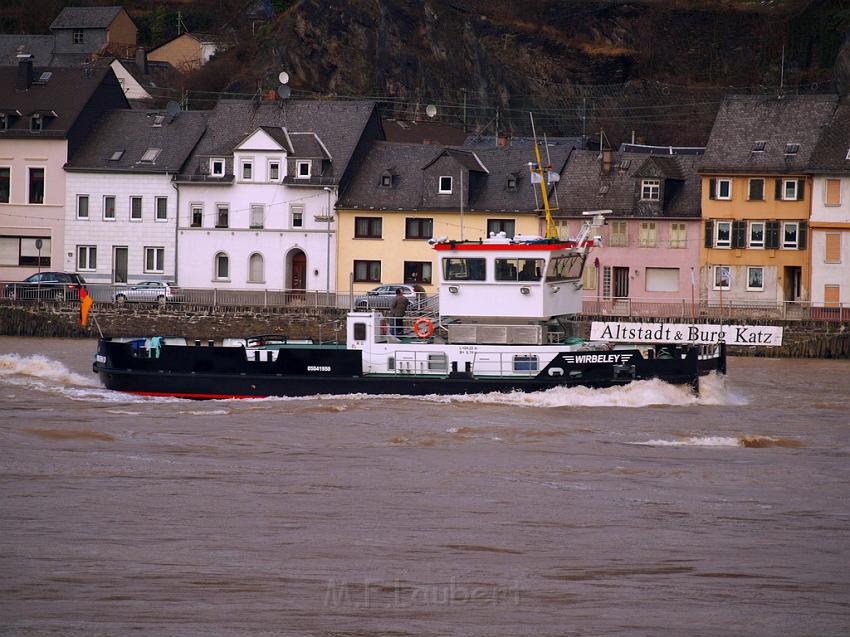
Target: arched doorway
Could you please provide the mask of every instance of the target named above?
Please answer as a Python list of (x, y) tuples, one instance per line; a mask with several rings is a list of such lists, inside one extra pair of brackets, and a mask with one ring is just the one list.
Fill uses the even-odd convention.
[(287, 265), (288, 275), (286, 281), (287, 288), (294, 291), (304, 291), (306, 288), (307, 262), (305, 253), (299, 249), (295, 249), (288, 254), (287, 261)]

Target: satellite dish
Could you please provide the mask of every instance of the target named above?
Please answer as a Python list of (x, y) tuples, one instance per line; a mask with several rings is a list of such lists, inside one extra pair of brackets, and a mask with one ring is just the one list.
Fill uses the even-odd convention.
[(176, 117), (180, 112), (180, 107), (178, 103), (174, 101), (169, 101), (166, 106), (166, 112), (169, 117)]
[(289, 79), (289, 74), (285, 71), (281, 71), (279, 74), (278, 78), (281, 84), (287, 84), (290, 78)]
[(280, 85), (277, 90), (277, 93), (280, 98), (284, 100), (290, 97), (291, 93), (291, 87), (284, 85)]
[(434, 118), (435, 117), (437, 113), (437, 109), (435, 105), (431, 104), (429, 104), (428, 106), (427, 104), (425, 111), (426, 115), (430, 118)]

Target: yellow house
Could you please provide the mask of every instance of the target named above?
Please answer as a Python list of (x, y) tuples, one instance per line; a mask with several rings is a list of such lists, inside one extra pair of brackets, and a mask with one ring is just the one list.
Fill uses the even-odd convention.
[[(414, 283), (423, 285), (428, 293), (435, 293), (439, 277), (436, 270), (437, 258), (427, 239), (444, 237), (477, 241), (496, 233), (536, 235), (541, 231), (533, 183), (529, 179), (528, 163), (532, 158), (532, 149), (501, 147), (482, 149), (447, 148), (430, 145), (377, 142), (364, 160), (349, 186), (338, 200), (337, 289), (361, 292), (382, 284)], [(553, 165), (561, 169), (570, 150), (562, 146), (550, 149)]]
[(196, 69), (207, 63), (212, 56), (217, 52), (220, 46), (213, 38), (202, 34), (183, 33), (149, 52), (147, 58), (151, 61), (168, 62), (176, 69), (185, 73)]
[(725, 99), (718, 112), (700, 170), (702, 181), (701, 203), (704, 233), (701, 254), (701, 293), (706, 298), (717, 302), (721, 297), (737, 304), (769, 304), (804, 301), (810, 299), (809, 280), (808, 226), (811, 207), (812, 180), (805, 172), (823, 126), (829, 121), (836, 104), (835, 96), (789, 96), (781, 99), (759, 96), (730, 96)]

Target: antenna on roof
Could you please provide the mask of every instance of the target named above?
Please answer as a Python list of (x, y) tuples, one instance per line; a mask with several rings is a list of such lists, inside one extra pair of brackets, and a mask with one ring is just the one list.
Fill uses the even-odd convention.
[(432, 119), (436, 116), (437, 112), (437, 108), (434, 104), (430, 104), (426, 106), (425, 112), (428, 117)]
[(281, 71), (278, 76), (278, 78), (281, 84), (286, 84), (288, 83), (290, 78), (288, 73), (285, 71)]
[(277, 93), (281, 100), (285, 100), (291, 96), (291, 87), (284, 85), (280, 85), (277, 90)]
[(778, 96), (780, 99), (783, 97), (784, 89), (784, 66), (785, 50), (785, 46), (783, 43), (781, 55), (780, 74), (780, 82)]

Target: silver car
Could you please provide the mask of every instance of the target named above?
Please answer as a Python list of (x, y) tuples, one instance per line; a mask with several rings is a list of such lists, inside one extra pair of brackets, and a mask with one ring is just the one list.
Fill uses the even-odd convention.
[(410, 302), (410, 309), (417, 310), (423, 304), (427, 297), (426, 290), (421, 285), (415, 284), (389, 284), (382, 285), (369, 291), (364, 295), (360, 295), (355, 298), (355, 309), (362, 310), (377, 308), (389, 308), (392, 304), (397, 289), (401, 289), (403, 294)]
[(149, 281), (143, 281), (117, 290), (114, 294), (114, 301), (120, 305), (126, 302), (138, 302), (159, 303), (161, 306), (168, 302), (174, 302), (180, 300), (178, 293), (178, 288), (171, 282)]

